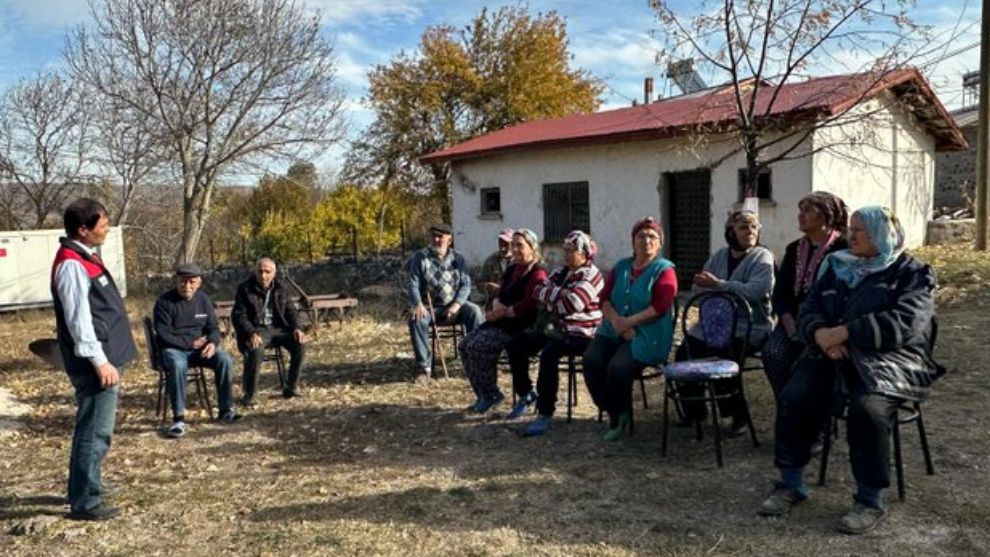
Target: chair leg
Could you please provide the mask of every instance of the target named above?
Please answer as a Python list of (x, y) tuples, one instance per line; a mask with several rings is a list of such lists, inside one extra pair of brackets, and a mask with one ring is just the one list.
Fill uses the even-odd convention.
[(836, 418), (830, 415), (826, 420), (824, 427), (823, 444), (822, 452), (820, 456), (820, 461), (818, 485), (823, 487), (826, 483), (826, 478), (828, 458), (832, 443), (832, 439), (833, 431), (837, 429)]
[(576, 381), (574, 360), (573, 357), (569, 357), (567, 374), (568, 380), (567, 391), (567, 414), (566, 423), (572, 423), (572, 412), (573, 406), (577, 404), (576, 395)]
[(661, 456), (666, 456), (667, 452), (668, 433), (669, 423), (669, 400), (671, 396), (670, 388), (670, 384), (665, 378), (664, 383), (663, 417), (662, 428), (662, 439)]
[(208, 417), (213, 420), (214, 416), (211, 400), (209, 395), (209, 391), (204, 369), (200, 367), (199, 374), (199, 381), (202, 387), (201, 400), (204, 404), (207, 410)]
[(917, 427), (926, 467), (926, 473), (933, 476), (935, 472), (925, 429), (920, 403), (914, 403), (914, 408), (917, 413)]
[[(715, 397), (715, 389), (714, 382), (708, 381), (706, 385), (712, 410), (712, 423), (713, 421), (717, 464), (719, 468), (723, 467), (722, 441), (721, 437), (720, 418), (717, 400)], [(699, 431), (700, 429), (700, 420), (699, 422)]]
[(160, 371), (156, 405), (156, 418), (160, 418), (160, 423), (164, 424), (166, 420), (166, 408), (167, 404), (166, 389), (166, 378), (164, 374), (166, 372), (161, 372)]
[(751, 414), (748, 406), (748, 402), (745, 396), (743, 385), (743, 377), (740, 376), (739, 389), (739, 395), (741, 399), (745, 415), (752, 442), (754, 448), (758, 448), (759, 444), (756, 433)]
[(895, 412), (894, 421), (892, 425), (892, 433), (896, 476), (899, 500), (903, 502), (905, 499), (905, 491), (903, 465), (899, 429), (899, 423)]
[(647, 395), (645, 387), (645, 381), (641, 375), (639, 378), (640, 390), (641, 390), (643, 406), (644, 410), (649, 409), (648, 404)]

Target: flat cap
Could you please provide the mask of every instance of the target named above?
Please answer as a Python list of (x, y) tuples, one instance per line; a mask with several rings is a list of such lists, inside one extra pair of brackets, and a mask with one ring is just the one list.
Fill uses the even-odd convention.
[(438, 224), (434, 224), (430, 227), (430, 231), (443, 234), (452, 235), (453, 231), (451, 225), (446, 223), (440, 223)]
[(203, 273), (200, 268), (196, 265), (191, 263), (181, 264), (175, 267), (175, 275), (179, 277), (201, 277)]

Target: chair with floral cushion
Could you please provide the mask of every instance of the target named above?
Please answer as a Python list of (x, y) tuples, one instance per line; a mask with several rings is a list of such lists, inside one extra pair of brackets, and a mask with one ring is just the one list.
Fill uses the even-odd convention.
[[(740, 377), (752, 328), (752, 311), (747, 301), (740, 296), (727, 291), (707, 291), (692, 296), (683, 311), (681, 321), (683, 336), (688, 336), (688, 315), (692, 307), (697, 306), (700, 333), (709, 353), (716, 356), (693, 360), (688, 343), (688, 359), (668, 364), (664, 368), (665, 387), (662, 453), (666, 457), (669, 422), (669, 401), (681, 407), (685, 402), (700, 402), (710, 406), (714, 433), (717, 465), (723, 466), (722, 439), (718, 401), (738, 395), (742, 399), (754, 448), (759, 445), (746, 402), (741, 379), (737, 383), (737, 387), (730, 389), (716, 389), (717, 383), (724, 387), (726, 380)], [(737, 316), (742, 316), (745, 327), (742, 343), (734, 343), (737, 331)], [(692, 385), (698, 394), (687, 394), (680, 391), (679, 385)], [(696, 425), (696, 438), (702, 440), (702, 428), (700, 420)]]

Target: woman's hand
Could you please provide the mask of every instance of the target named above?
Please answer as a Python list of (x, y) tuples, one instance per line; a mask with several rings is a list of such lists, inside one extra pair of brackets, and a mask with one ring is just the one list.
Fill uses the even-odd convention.
[(845, 359), (849, 358), (848, 349), (845, 344), (840, 344), (835, 346), (834, 346), (827, 350), (826, 353), (829, 358), (833, 360), (838, 360)]
[(629, 319), (625, 317), (616, 315), (611, 321), (612, 326), (615, 330), (618, 335), (623, 336), (627, 331), (633, 329)]
[(848, 340), (849, 336), (848, 330), (843, 324), (836, 327), (823, 327), (814, 332), (814, 338), (816, 343), (824, 353), (829, 354), (831, 348), (844, 344)]
[(629, 328), (620, 334), (622, 338), (627, 341), (631, 341), (636, 335), (635, 328)]
[(693, 281), (695, 285), (704, 288), (714, 288), (718, 286), (721, 281), (713, 274), (707, 271), (703, 271), (696, 274)]
[(780, 322), (785, 332), (789, 338), (794, 337), (797, 331), (796, 322), (793, 315), (789, 313), (785, 313), (780, 316)]
[(486, 312), (486, 321), (495, 321), (499, 320), (503, 318), (507, 315), (508, 309), (506, 306), (500, 304), (496, 301), (492, 308)]

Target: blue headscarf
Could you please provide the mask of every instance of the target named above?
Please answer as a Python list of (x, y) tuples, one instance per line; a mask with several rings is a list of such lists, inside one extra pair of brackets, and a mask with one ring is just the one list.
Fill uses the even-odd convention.
[(860, 219), (866, 228), (872, 242), (878, 251), (877, 255), (870, 257), (863, 257), (852, 254), (849, 249), (840, 250), (830, 255), (818, 271), (820, 278), (829, 267), (833, 270), (837, 278), (854, 289), (865, 277), (886, 269), (897, 259), (904, 250), (905, 235), (902, 225), (891, 209), (881, 206), (866, 206), (853, 213), (852, 217)]

